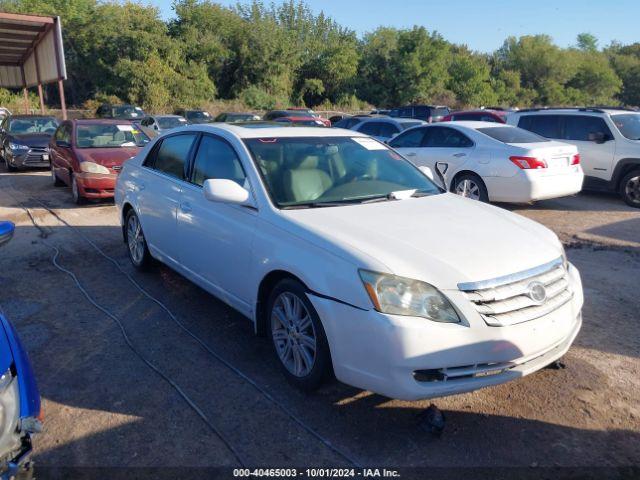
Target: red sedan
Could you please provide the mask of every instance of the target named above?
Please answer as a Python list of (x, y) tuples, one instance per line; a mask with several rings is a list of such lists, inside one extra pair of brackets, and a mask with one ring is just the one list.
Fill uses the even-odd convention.
[(136, 125), (122, 120), (92, 119), (66, 120), (57, 129), (50, 142), (51, 174), (54, 185), (59, 186), (66, 184), (71, 186), (73, 198), (76, 203), (81, 204), (87, 199), (113, 198), (117, 174), (126, 160), (136, 155), (149, 139)]
[(508, 112), (499, 110), (483, 109), (478, 110), (462, 111), (454, 112), (442, 118), (442, 121), (482, 121), (500, 123), (506, 123), (506, 115)]

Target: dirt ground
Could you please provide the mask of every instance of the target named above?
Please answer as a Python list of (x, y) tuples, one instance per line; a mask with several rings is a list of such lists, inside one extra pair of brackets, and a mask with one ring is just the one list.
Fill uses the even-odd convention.
[[(173, 389), (128, 348), (116, 323), (89, 303), (70, 278), (53, 267), (51, 244), (60, 250), (59, 264), (75, 274), (95, 301), (113, 311), (122, 322), (132, 343), (190, 396), (210, 422), (219, 429), (250, 466), (349, 466), (349, 458), (361, 465), (467, 467), (640, 466), (640, 211), (627, 207), (615, 196), (588, 194), (521, 207), (503, 206), (551, 227), (568, 247), (568, 257), (582, 273), (585, 291), (584, 328), (565, 358), (566, 370), (547, 369), (508, 384), (433, 401), (446, 415), (447, 425), (440, 439), (420, 429), (420, 414), (431, 402), (399, 402), (334, 382), (312, 395), (303, 394), (286, 384), (266, 339), (254, 337), (249, 321), (169, 269), (159, 266), (142, 275), (130, 266), (112, 202), (74, 206), (68, 188), (54, 188), (46, 171), (9, 174), (0, 170), (0, 218), (12, 220), (18, 226), (13, 241), (0, 251), (0, 306), (15, 325), (32, 359), (43, 399), (46, 429), (35, 439), (35, 465), (54, 467), (233, 466), (238, 463), (227, 447)], [(94, 241), (154, 296), (162, 300), (210, 348), (241, 371), (341, 453), (330, 448), (191, 338), (156, 304), (141, 294), (113, 264), (97, 253), (81, 235)], [(76, 229), (65, 226), (37, 202), (44, 202)], [(36, 229), (18, 202), (30, 209), (43, 232)]]

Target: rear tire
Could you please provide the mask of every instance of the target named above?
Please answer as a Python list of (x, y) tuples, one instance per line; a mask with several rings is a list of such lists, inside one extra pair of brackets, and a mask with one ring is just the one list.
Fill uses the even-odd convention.
[(480, 201), (485, 203), (489, 202), (488, 192), (485, 184), (481, 178), (477, 175), (472, 173), (465, 173), (455, 177), (451, 190), (452, 192), (464, 197)]
[(267, 306), (267, 323), (269, 335), (281, 368), (288, 381), (299, 389), (308, 392), (315, 390), (321, 386), (330, 375), (332, 371), (331, 357), (328, 342), (320, 319), (315, 309), (307, 296), (305, 287), (298, 281), (291, 279), (284, 279), (278, 283), (270, 294)]
[(148, 269), (151, 264), (152, 260), (142, 228), (141, 224), (134, 210), (130, 209), (127, 213), (125, 220), (125, 224), (124, 233), (128, 251), (129, 257), (135, 268), (143, 271)]
[(620, 194), (627, 205), (636, 208), (640, 208), (640, 170), (634, 170), (625, 175), (622, 180), (620, 186)]

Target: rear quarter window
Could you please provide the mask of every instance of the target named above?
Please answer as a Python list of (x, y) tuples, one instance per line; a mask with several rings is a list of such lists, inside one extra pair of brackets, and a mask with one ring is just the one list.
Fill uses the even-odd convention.
[(557, 115), (523, 115), (518, 122), (518, 127), (535, 133), (543, 137), (557, 139), (561, 138), (561, 131), (560, 124), (561, 116)]

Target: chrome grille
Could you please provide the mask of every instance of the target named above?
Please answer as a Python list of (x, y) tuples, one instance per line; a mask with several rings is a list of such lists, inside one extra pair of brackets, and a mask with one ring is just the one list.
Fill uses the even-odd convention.
[(44, 147), (31, 147), (24, 160), (24, 164), (38, 164), (43, 163), (49, 160), (43, 160), (42, 156), (45, 154), (48, 154), (48, 148)]
[[(564, 266), (561, 258), (531, 270), (496, 279), (473, 283), (458, 284), (459, 289), (464, 292), (488, 325), (493, 326), (508, 326), (532, 320), (548, 314), (570, 301), (573, 296), (569, 285), (568, 272)], [(544, 298), (537, 298), (532, 293), (534, 285), (543, 286), (545, 293)]]

